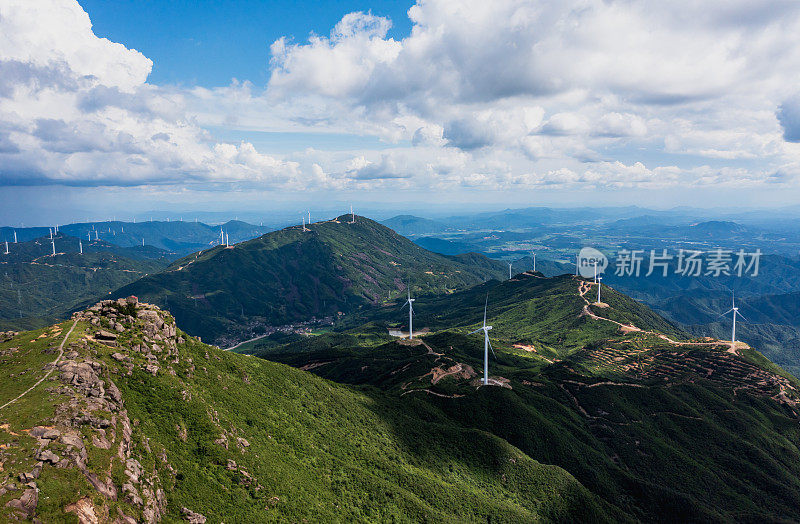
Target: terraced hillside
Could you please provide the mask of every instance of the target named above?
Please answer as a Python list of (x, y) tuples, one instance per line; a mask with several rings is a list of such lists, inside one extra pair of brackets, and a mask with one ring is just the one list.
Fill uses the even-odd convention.
[(39, 331), (0, 334), (0, 521), (51, 522), (422, 522), (621, 521), (627, 517), (591, 493), (561, 467), (538, 463), (499, 437), (458, 424), (419, 398), (399, 399), (376, 390), (336, 384), (287, 366), (218, 350), (182, 333), (169, 313), (131, 298), (101, 303), (65, 322)]
[(186, 331), (223, 346), (293, 323), (323, 321), (331, 322), (340, 315), (385, 302), (405, 293), (408, 280), (412, 279), (415, 290), (420, 293), (445, 293), (471, 286), (502, 274), (502, 265), (478, 254), (450, 257), (429, 252), (374, 221), (358, 216), (352, 224), (349, 214), (335, 220), (311, 224), (305, 231), (299, 226), (283, 229), (228, 248), (219, 246), (177, 261), (164, 272), (146, 277), (117, 291), (113, 297), (136, 295), (147, 301), (169, 308)]
[[(492, 282), (428, 302), (420, 300), (414, 306), (420, 312), (414, 326), (428, 331), (413, 341), (388, 336), (392, 321), (403, 321), (397, 306), (379, 311), (363, 325), (258, 350), (259, 356), (293, 365), (338, 382), (374, 387), (404, 402), (425, 402), (459, 425), (492, 434), (516, 446), (536, 461), (563, 467), (596, 495), (632, 519), (648, 521), (792, 521), (800, 518), (800, 421), (798, 381), (745, 344), (706, 338), (692, 338), (638, 303), (604, 286), (600, 303), (596, 303), (596, 284), (570, 275), (549, 279), (529, 272), (504, 282)], [(466, 335), (481, 323), (487, 291), (490, 334), (496, 357), (490, 356), (490, 382), (494, 387), (481, 387), (483, 343), (481, 334)]]

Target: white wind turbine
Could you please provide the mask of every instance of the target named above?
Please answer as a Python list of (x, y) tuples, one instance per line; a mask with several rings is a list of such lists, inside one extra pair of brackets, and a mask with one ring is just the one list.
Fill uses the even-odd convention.
[(536, 255), (534, 251), (533, 256), (533, 271), (536, 272)]
[(594, 280), (596, 284), (598, 281), (597, 265), (597, 261), (595, 259), (594, 264)]
[(512, 268), (513, 262), (509, 262), (508, 264), (509, 266), (509, 279), (513, 278), (512, 277)]
[(413, 339), (413, 302), (416, 300), (410, 297), (410, 283), (407, 290), (408, 292), (408, 297), (406, 302), (400, 307), (405, 307), (405, 305), (409, 305), (409, 340)]
[(483, 330), (484, 336), (484, 364), (483, 385), (488, 385), (488, 351), (492, 349), (492, 354), (496, 357), (489, 341), (488, 331), (492, 329), (491, 325), (487, 326), (486, 323), (488, 300), (488, 292), (487, 294), (484, 311), (483, 326), (469, 333), (469, 334), (473, 334)]
[(8, 255), (9, 253), (8, 241), (5, 241), (5, 254)]
[(309, 231), (306, 227), (305, 218), (305, 214), (303, 214), (302, 217), (302, 231), (304, 232)]
[(17, 241), (17, 235), (16, 231), (13, 232), (14, 236), (14, 242), (16, 245)]
[(51, 240), (52, 246), (52, 255), (54, 256), (56, 255), (56, 251), (54, 241), (55, 240)]
[(82, 243), (80, 239), (79, 240), (79, 254), (82, 254)]
[(353, 210), (353, 206), (351, 204), (350, 208), (351, 220), (349, 223), (351, 224), (355, 223), (355, 218)]
[(737, 316), (743, 317), (741, 318), (746, 321), (745, 317), (739, 312), (739, 308), (735, 306), (735, 291), (732, 297), (732, 308), (719, 316), (724, 316), (731, 312), (733, 313), (732, 317), (733, 321), (732, 326), (732, 334), (731, 336), (732, 348), (735, 348), (736, 344), (736, 326)]

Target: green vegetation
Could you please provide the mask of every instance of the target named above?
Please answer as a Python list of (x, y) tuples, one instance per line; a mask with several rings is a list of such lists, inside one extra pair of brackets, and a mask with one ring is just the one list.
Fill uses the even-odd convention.
[[(361, 334), (358, 326), (345, 327), (342, 331), (260, 350), (259, 356), (301, 367), (336, 382), (375, 387), (403, 402), (424, 401), (448, 417), (453, 425), (488, 432), (512, 444), (538, 462), (561, 466), (610, 506), (636, 521), (767, 521), (800, 518), (796, 503), (800, 498), (800, 434), (797, 423), (798, 381), (750, 348), (733, 355), (723, 343), (692, 338), (641, 305), (611, 289), (604, 289), (603, 300), (609, 307), (588, 306), (600, 319), (581, 314), (586, 303), (578, 294), (580, 279), (570, 276), (548, 279), (521, 275), (512, 281), (492, 282), (444, 297), (417, 302), (418, 324), (434, 331), (415, 342), (375, 338), (376, 329), (403, 317), (397, 307), (363, 315), (359, 320), (370, 321)], [(481, 321), (486, 292), (489, 296), (488, 323), (496, 357), (490, 357), (491, 376), (508, 387), (475, 388), (482, 372), (483, 347), (480, 335), (465, 336)], [(625, 331), (605, 318), (636, 326), (642, 331)], [(660, 332), (678, 343), (659, 337)]]
[(395, 299), (405, 293), (409, 277), (417, 294), (445, 293), (471, 286), (502, 274), (502, 265), (479, 255), (448, 257), (427, 251), (376, 222), (359, 216), (352, 225), (347, 214), (337, 220), (312, 224), (309, 232), (293, 226), (228, 248), (217, 247), (178, 260), (164, 272), (146, 277), (115, 292), (114, 297), (135, 295), (146, 301), (168, 308), (187, 332), (226, 347), (241, 339), (248, 339), (273, 327), (314, 319), (331, 319)]
[[(39, 443), (25, 432), (36, 426), (52, 426), (64, 434), (76, 431), (87, 450), (84, 470), (112, 483), (119, 497), (104, 497), (69, 458), (64, 468), (45, 463), (35, 484), (39, 490), (39, 502), (30, 515), (44, 522), (74, 521), (65, 512), (79, 500), (97, 515), (122, 513), (140, 520), (150, 507), (166, 521), (181, 521), (183, 507), (206, 516), (209, 522), (320, 521), (363, 522), (421, 522), (619, 521), (625, 517), (586, 489), (562, 468), (537, 462), (493, 433), (461, 426), (421, 398), (400, 399), (372, 387), (359, 388), (336, 384), (284, 365), (221, 351), (178, 333), (168, 334), (172, 320), (165, 315), (160, 352), (140, 349), (158, 324), (126, 320), (129, 309), (112, 307), (101, 313), (99, 327), (108, 328), (120, 320), (125, 326), (112, 348), (89, 339), (96, 330), (83, 315), (67, 345), (70, 362), (88, 362), (98, 372), (108, 392), (112, 382), (120, 389), (120, 409), (108, 402), (110, 411), (89, 407), (92, 394), (61, 373), (69, 367), (58, 367), (54, 377), (0, 413), (0, 488), (17, 485), (17, 476), (35, 467)], [(33, 342), (39, 333), (24, 333), (1, 344), (0, 405), (25, 390), (10, 362), (29, 363), (32, 375), (41, 376), (42, 364), (56, 357), (41, 350), (57, 343), (72, 323), (65, 323)], [(16, 512), (5, 504), (20, 497), (22, 489), (0, 490), (0, 519), (10, 519)], [(44, 444), (59, 457), (71, 457), (71, 447), (58, 438)], [(63, 420), (84, 420), (84, 412), (99, 421), (73, 427)], [(117, 446), (131, 450), (129, 459), (118, 459)], [(112, 442), (109, 450), (98, 444), (100, 435)], [(160, 368), (153, 373), (144, 368), (150, 363)], [(125, 440), (127, 421), (131, 428), (130, 438)], [(164, 496), (163, 504), (157, 503), (159, 490)]]
[(75, 309), (81, 308), (116, 289), (149, 274), (162, 270), (168, 263), (162, 252), (130, 248), (121, 248), (102, 243), (95, 246), (84, 245), (84, 254), (78, 255), (78, 239), (63, 237), (57, 240), (60, 255), (52, 256), (49, 240), (41, 239), (14, 245), (14, 254), (7, 257), (0, 256), (0, 330), (32, 329), (48, 325), (66, 317)]

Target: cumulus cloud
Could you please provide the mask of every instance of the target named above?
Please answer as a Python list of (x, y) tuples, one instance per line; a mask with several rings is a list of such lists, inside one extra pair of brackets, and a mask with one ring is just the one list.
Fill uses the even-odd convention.
[[(391, 20), (366, 13), (349, 13), (326, 35), (311, 35), (306, 42), (280, 38), (270, 46), (269, 82), (264, 87), (237, 81), (226, 87), (180, 89), (147, 83), (153, 62), (137, 51), (94, 35), (89, 17), (75, 0), (5, 0), (0, 6), (0, 184), (136, 185), (193, 183), (231, 187), (365, 189), (386, 187), (441, 190), (445, 188), (659, 187), (722, 184), (796, 184), (800, 151), (800, 100), (793, 72), (800, 68), (800, 48), (793, 43), (800, 30), (800, 5), (794, 0), (624, 1), (424, 0), (408, 9), (413, 28), (403, 39), (390, 37)], [(388, 150), (319, 151), (308, 149), (280, 156), (264, 154), (248, 142), (220, 143), (205, 129), (214, 126), (242, 131), (317, 132), (377, 137), (394, 146)]]
[(0, 7), (0, 185), (32, 185), (50, 183), (73, 185), (108, 185), (173, 184), (197, 182), (291, 186), (297, 183), (298, 165), (256, 152), (250, 144), (215, 144), (207, 132), (187, 117), (183, 93), (169, 91), (146, 83), (153, 63), (137, 51), (94, 35), (89, 17), (75, 0), (6, 0)]

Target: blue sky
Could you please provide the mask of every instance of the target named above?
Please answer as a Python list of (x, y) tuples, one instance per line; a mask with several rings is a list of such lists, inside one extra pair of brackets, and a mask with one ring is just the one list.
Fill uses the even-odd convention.
[(91, 18), (95, 34), (138, 50), (153, 60), (154, 66), (149, 81), (159, 84), (197, 85), (211, 87), (228, 85), (232, 79), (247, 80), (260, 85), (267, 84), (268, 77), (269, 45), (283, 35), (304, 42), (311, 32), (325, 35), (348, 12), (363, 11), (390, 18), (394, 24), (388, 35), (402, 39), (412, 28), (406, 12), (413, 2), (379, 0), (375, 1), (331, 0), (314, 2), (169, 0), (79, 0)]
[(43, 221), (45, 216), (102, 216), (120, 209), (131, 213), (165, 206), (186, 209), (303, 209), (316, 202), (361, 204), (372, 209), (494, 207), (536, 205), (773, 206), (796, 203), (800, 197), (800, 25), (800, 4), (794, 0), (627, 1), (581, 0), (474, 0), (279, 2), (4, 0), (0, 5), (0, 196), (0, 221)]

